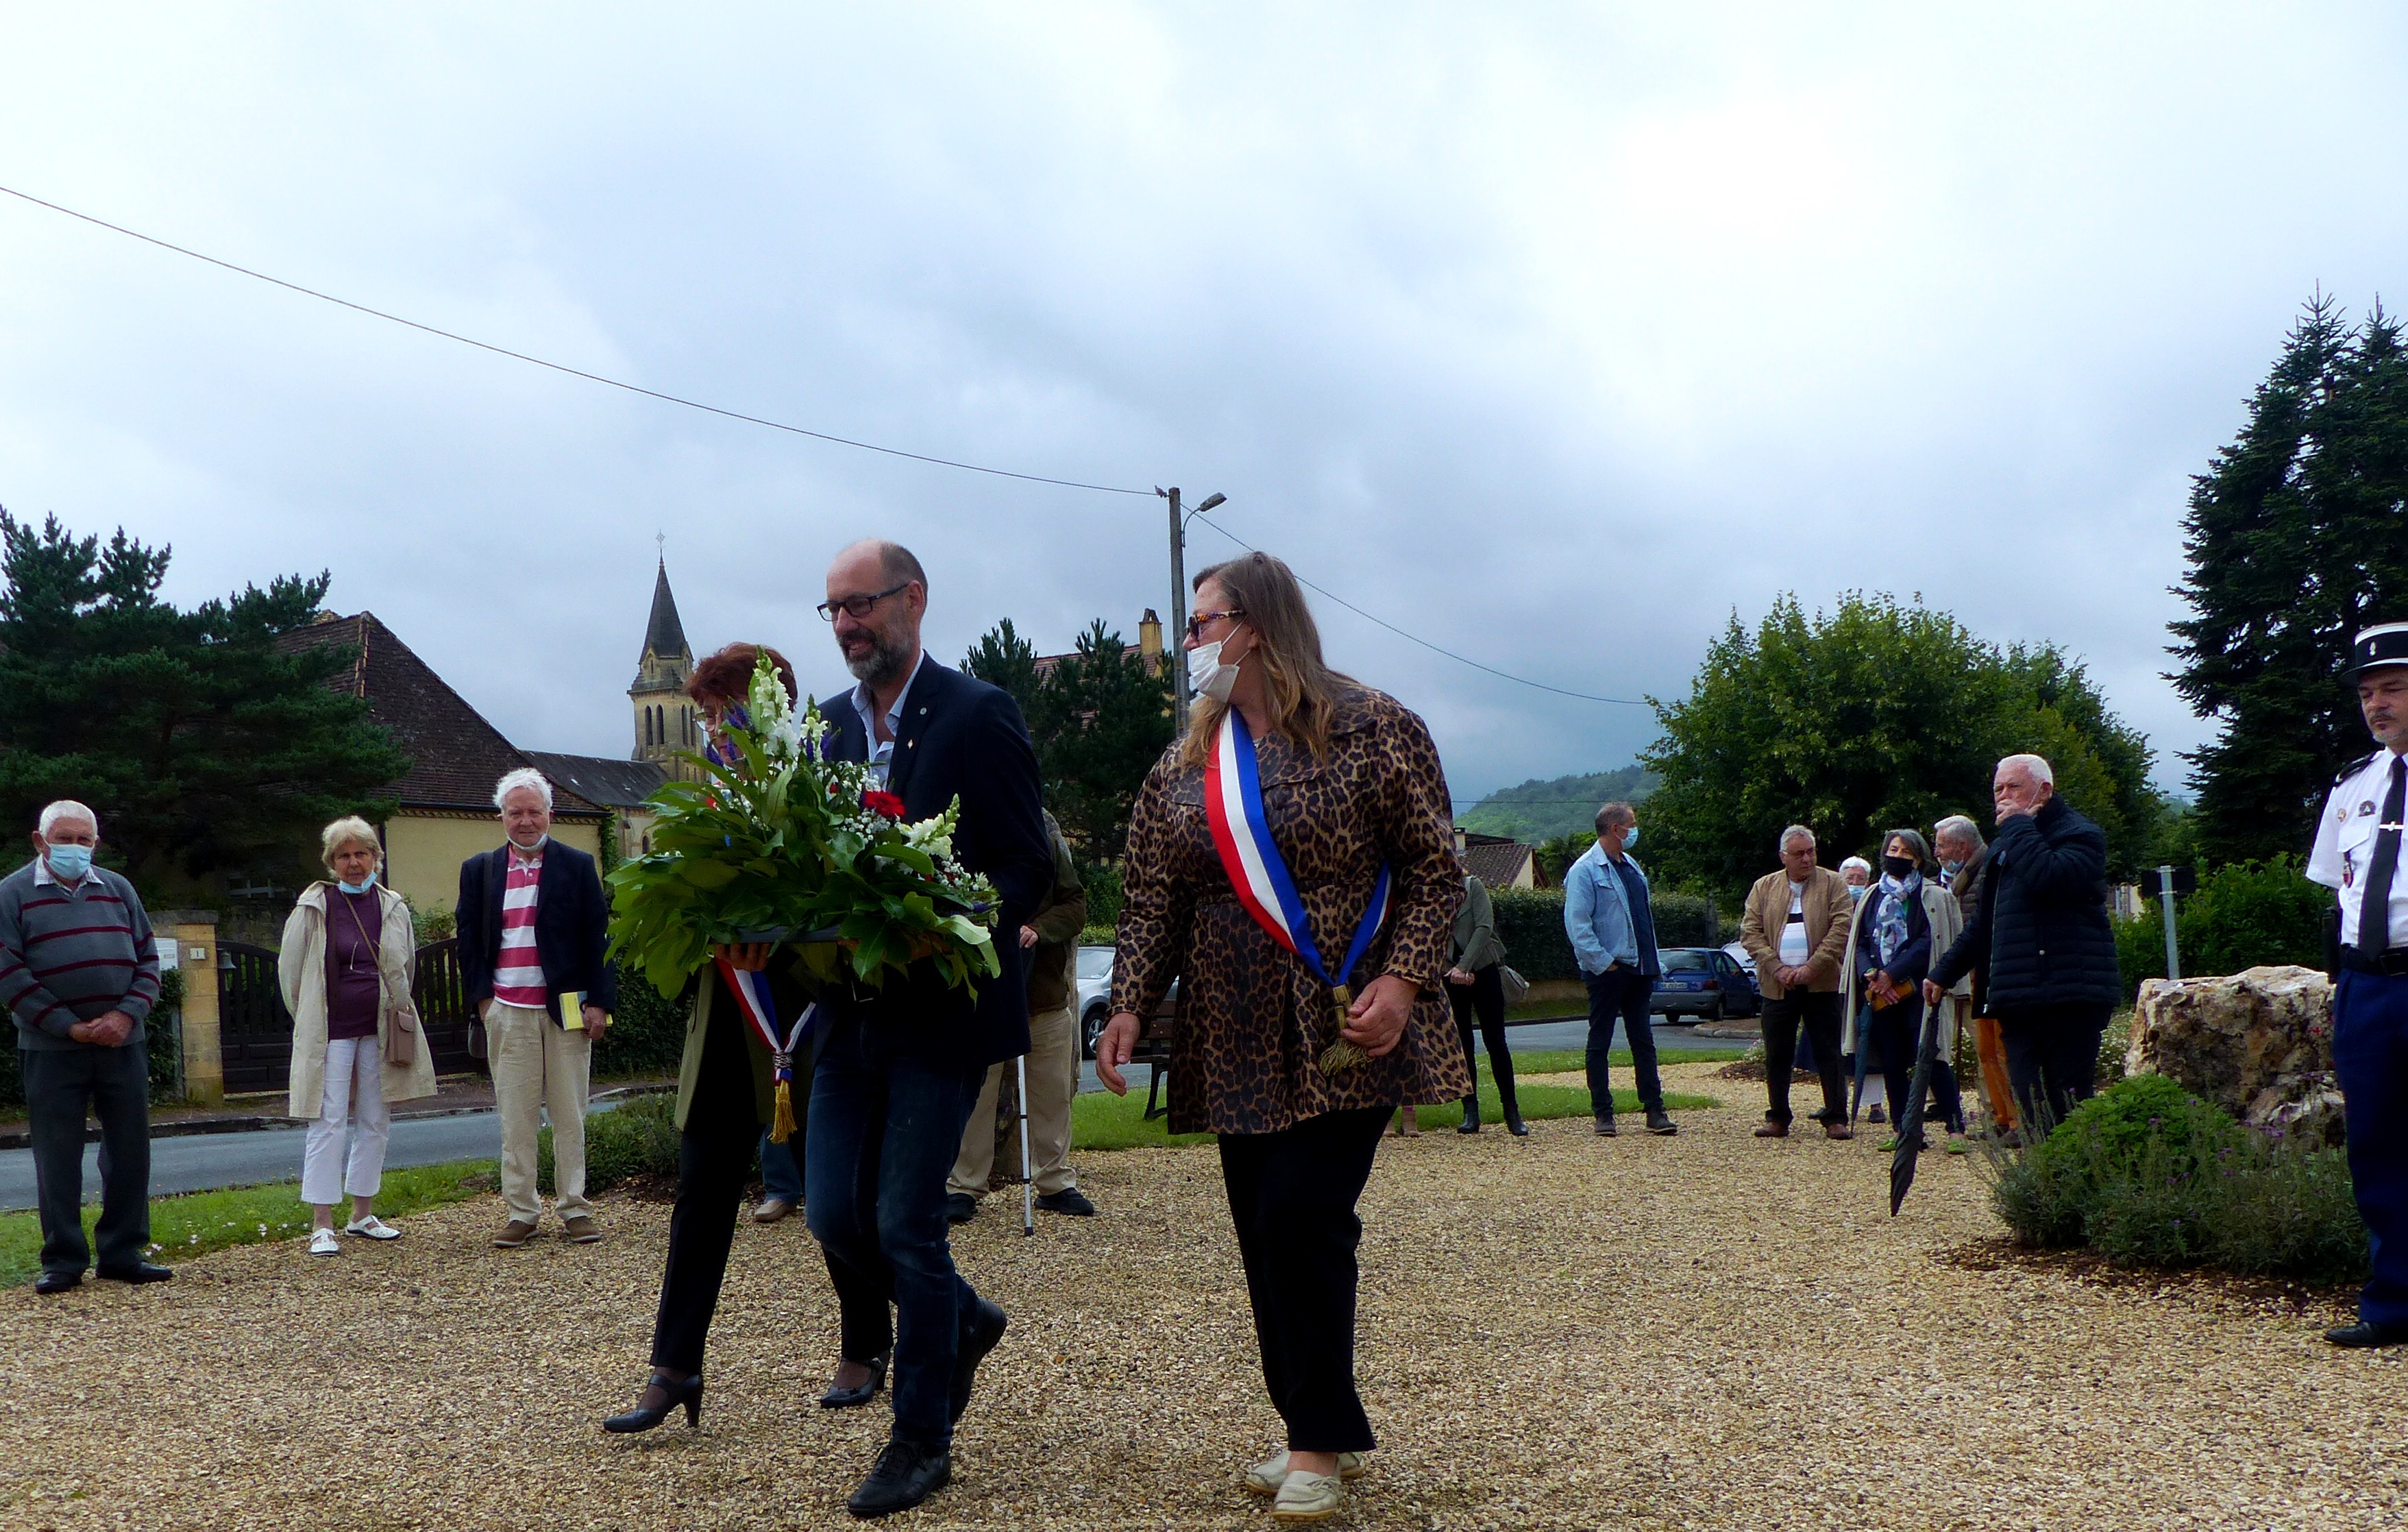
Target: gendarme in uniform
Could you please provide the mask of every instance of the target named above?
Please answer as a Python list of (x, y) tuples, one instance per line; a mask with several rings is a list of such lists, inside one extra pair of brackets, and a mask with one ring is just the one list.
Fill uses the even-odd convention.
[(2345, 1347), (2408, 1343), (2408, 878), (2401, 878), (2403, 797), (2408, 795), (2408, 621), (2366, 629), (2353, 644), (2353, 676), (2367, 722), (2381, 748), (2341, 773), (2323, 811), (2305, 875), (2337, 891), (2340, 918), (2340, 962), (2333, 1008), (2333, 1053), (2345, 1105), (2347, 1150), (2357, 1201), (2370, 1236), (2372, 1275), (2360, 1295), (2358, 1323), (2331, 1330), (2327, 1338)]

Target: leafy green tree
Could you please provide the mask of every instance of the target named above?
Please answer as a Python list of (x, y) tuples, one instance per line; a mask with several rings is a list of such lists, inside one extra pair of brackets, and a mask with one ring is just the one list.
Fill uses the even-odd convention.
[(983, 636), (964, 660), (967, 672), (1011, 692), (1021, 703), (1039, 761), (1047, 802), (1085, 862), (1115, 860), (1123, 851), (1136, 792), (1171, 738), (1168, 672), (1149, 674), (1141, 656), (1098, 618), (1076, 641), (1075, 649), (1040, 674), (1033, 647), (1006, 619)]
[(53, 516), (38, 530), (0, 512), (0, 825), (30, 829), (42, 803), (63, 797), (87, 802), (100, 817), (105, 843), (138, 880), (287, 860), (327, 820), (345, 813), (391, 814), (374, 789), (407, 772), (408, 761), (368, 718), (366, 701), (326, 685), (357, 657), (337, 647), (280, 647), (278, 637), (309, 622), (330, 578), (285, 576), (183, 612), (157, 597), (172, 550), (147, 548), (119, 529), (106, 542), (71, 536)]
[(1687, 699), (1655, 703), (1665, 735), (1641, 759), (1663, 778), (1642, 814), (1654, 868), (1674, 884), (1707, 889), (1731, 908), (1750, 882), (1776, 865), (1775, 842), (1784, 826), (1801, 822), (1816, 831), (1827, 864), (1851, 853), (1871, 855), (1883, 831), (1963, 812), (1988, 822), (1994, 765), (2004, 755), (2030, 750), (2050, 759), (2060, 794), (2106, 831), (2112, 871), (2125, 872), (2156, 833), (2165, 807), (2146, 779), (2151, 757), (2145, 740), (2114, 717), (2080, 666), (2051, 646), (2001, 648), (1980, 640), (1948, 614), (1884, 596), (1850, 594), (1828, 614), (1809, 618), (1793, 596), (1783, 596), (1753, 633), (1734, 618), (1710, 648)]
[(2335, 772), (2371, 748), (2355, 700), (2342, 676), (2354, 631), (2369, 623), (2408, 617), (2408, 363), (2399, 325), (2378, 306), (2353, 330), (2333, 300), (2319, 292), (2306, 306), (2272, 370), (2251, 398), (2243, 429), (2194, 481), (2185, 531), (2188, 571), (2177, 590), (2195, 614), (2173, 624), (2176, 687), (2200, 716), (2221, 720), (2218, 738), (2193, 755), (2200, 852), (2216, 863), (2301, 852), (2310, 843), (2322, 797)]

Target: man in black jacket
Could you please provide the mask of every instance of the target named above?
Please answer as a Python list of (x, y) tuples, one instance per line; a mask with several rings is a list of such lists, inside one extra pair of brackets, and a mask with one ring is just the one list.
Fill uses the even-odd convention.
[[(900, 1315), (899, 1344), (893, 1347), (894, 1424), (892, 1440), (848, 1504), (855, 1516), (881, 1516), (919, 1503), (949, 1481), (952, 1428), (966, 1409), (977, 1366), (1002, 1337), (1007, 1316), (957, 1275), (947, 1242), (946, 1179), (988, 1066), (1029, 1049), (1024, 951), (1015, 937), (1054, 887), (1054, 860), (1044, 831), (1037, 760), (1019, 711), (1009, 694), (927, 659), (919, 642), (928, 586), (919, 560), (893, 542), (864, 542), (843, 551), (831, 567), (822, 607), (858, 686), (830, 701), (828, 759), (868, 762), (875, 783), (902, 800), (904, 818), (916, 821), (962, 804), (953, 844), (963, 865), (992, 879), (1000, 898), (993, 927), (1003, 973), (968, 991), (951, 989), (931, 972), (888, 981), (881, 990), (827, 998), (830, 1031), (814, 1071), (805, 1160), (807, 1221), (850, 1288), (889, 1293)], [(868, 1315), (848, 1301), (841, 1354), (851, 1360), (883, 1354), (892, 1343), (883, 1305)]]
[(2017, 755), (2000, 760), (1993, 779), (1998, 831), (1983, 868), (1979, 907), (1961, 936), (1933, 967), (1924, 986), (1927, 1004), (1939, 1004), (1945, 990), (1977, 964), (1986, 976), (1985, 1001), (1999, 1020), (2014, 1096), (2028, 1130), (2034, 1126), (2033, 1105), (2046, 1101), (2038, 1130), (2062, 1120), (2074, 1104), (2093, 1094), (2097, 1054), (2105, 1025), (2122, 992), (2108, 912), (2104, 832), (2055, 796), (2050, 763), (2036, 755)]
[[(519, 1249), (538, 1233), (542, 1205), (538, 1187), (539, 1114), (548, 1109), (554, 1134), (555, 1208), (569, 1242), (584, 1244), (602, 1238), (585, 1192), (584, 1127), (593, 1043), (601, 1038), (616, 996), (612, 972), (606, 961), (608, 906), (594, 857), (551, 839), (552, 785), (531, 767), (504, 774), (494, 793), (507, 845), (468, 858), (462, 865), (455, 914), (464, 995), (484, 1024), (502, 1138), (501, 1182), (509, 1219), (493, 1242), (501, 1249)], [(564, 1016), (563, 997), (576, 995), (575, 1009)]]

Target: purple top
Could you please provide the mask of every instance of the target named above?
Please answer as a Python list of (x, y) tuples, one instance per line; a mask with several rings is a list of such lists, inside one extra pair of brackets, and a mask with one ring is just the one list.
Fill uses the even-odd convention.
[(330, 885), (326, 907), (326, 968), (327, 1035), (330, 1040), (373, 1036), (377, 1033), (380, 998), (379, 960), (382, 918), (380, 896), (374, 888), (355, 896)]

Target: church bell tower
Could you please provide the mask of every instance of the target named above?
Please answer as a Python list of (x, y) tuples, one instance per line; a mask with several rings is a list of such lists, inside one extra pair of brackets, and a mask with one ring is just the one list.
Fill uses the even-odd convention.
[(691, 764), (675, 759), (677, 752), (699, 750), (702, 741), (700, 719), (684, 690), (692, 675), (693, 658), (666, 573), (665, 556), (659, 567), (637, 677), (627, 691), (634, 708), (635, 745), (630, 759), (659, 762), (672, 778), (693, 778), (697, 775)]

